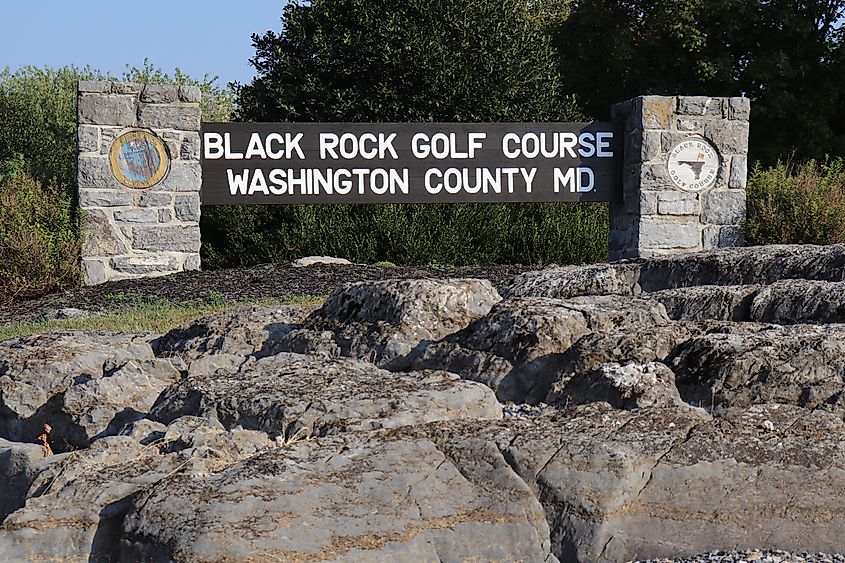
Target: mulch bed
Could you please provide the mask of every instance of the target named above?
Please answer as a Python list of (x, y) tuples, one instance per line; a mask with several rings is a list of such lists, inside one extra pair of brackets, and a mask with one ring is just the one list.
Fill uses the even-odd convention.
[(0, 309), (0, 325), (9, 325), (42, 318), (48, 312), (70, 307), (107, 313), (119, 311), (128, 302), (136, 302), (151, 299), (165, 299), (175, 304), (191, 301), (211, 302), (223, 298), (226, 302), (247, 301), (305, 296), (322, 296), (330, 294), (337, 286), (348, 282), (381, 280), (399, 278), (477, 278), (488, 279), (499, 289), (504, 288), (515, 275), (537, 268), (523, 266), (501, 265), (451, 268), (383, 267), (364, 265), (335, 265), (321, 264), (297, 268), (287, 264), (272, 264), (248, 268), (185, 272), (162, 277), (118, 281), (49, 295), (41, 298), (15, 302)]

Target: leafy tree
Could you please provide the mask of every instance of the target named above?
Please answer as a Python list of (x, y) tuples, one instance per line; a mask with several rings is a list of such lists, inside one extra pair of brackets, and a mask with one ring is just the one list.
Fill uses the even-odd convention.
[(251, 61), (259, 73), (254, 82), (237, 89), (242, 118), (254, 120), (293, 121), (479, 121), (556, 120), (575, 116), (572, 103), (560, 103), (555, 54), (540, 27), (525, 18), (521, 0), (410, 0), (402, 3), (385, 0), (319, 0), (308, 5), (288, 4), (283, 13), (283, 32), (252, 36), (257, 55)]
[(522, 7), (525, 11), (525, 15), (528, 19), (545, 27), (553, 26), (561, 23), (567, 19), (576, 0), (526, 0)]
[(842, 126), (845, 74), (842, 30), (845, 0), (578, 0), (565, 21), (550, 28), (560, 55), (561, 75), (569, 92), (577, 95), (590, 115), (605, 116), (611, 104), (641, 94), (700, 94), (722, 96), (746, 95), (753, 100), (752, 155), (769, 163), (793, 152), (802, 158), (845, 152), (845, 137)]
[[(237, 89), (240, 118), (253, 121), (460, 122), (577, 120), (579, 115), (572, 98), (561, 98), (556, 59), (548, 38), (524, 0), (317, 0), (308, 4), (288, 4), (283, 10), (282, 31), (254, 36), (256, 79)], [(304, 254), (332, 253), (362, 261), (390, 260), (403, 263), (459, 264), (489, 262), (589, 261), (606, 258), (606, 212), (601, 206), (428, 205), (342, 206), (280, 206), (203, 209), (204, 264), (228, 265), (287, 259)]]

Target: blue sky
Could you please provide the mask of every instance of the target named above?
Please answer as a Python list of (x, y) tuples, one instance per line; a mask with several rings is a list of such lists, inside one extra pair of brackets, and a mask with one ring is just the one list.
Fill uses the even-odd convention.
[(260, 34), (270, 29), (280, 31), (280, 19), (285, 0), (198, 1), (194, 0), (137, 0), (133, 1), (83, 0), (15, 0), (4, 3), (0, 23), (0, 69), (7, 66), (13, 69), (28, 65), (60, 67), (69, 64), (92, 67), (119, 75), (127, 64), (140, 67), (146, 58), (169, 73), (176, 67), (197, 78), (205, 74), (218, 75), (220, 85), (233, 81), (248, 82), (254, 73), (247, 60), (254, 55), (250, 37), (255, 31)]

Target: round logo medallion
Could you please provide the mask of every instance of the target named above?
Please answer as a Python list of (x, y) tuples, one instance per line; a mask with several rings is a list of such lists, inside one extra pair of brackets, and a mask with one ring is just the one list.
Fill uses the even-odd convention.
[(669, 153), (668, 162), (668, 168), (671, 179), (676, 186), (684, 190), (698, 191), (712, 187), (716, 181), (719, 170), (720, 158), (715, 147), (705, 140), (700, 138), (688, 138), (675, 145)]
[(164, 143), (156, 136), (149, 132), (141, 130), (134, 130), (121, 135), (113, 142), (110, 152), (111, 169), (117, 180), (122, 184), (130, 188), (142, 189), (151, 187), (161, 181), (169, 173), (170, 159)]

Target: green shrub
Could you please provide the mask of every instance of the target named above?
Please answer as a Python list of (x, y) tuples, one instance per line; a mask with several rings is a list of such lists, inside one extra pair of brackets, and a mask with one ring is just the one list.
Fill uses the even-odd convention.
[(203, 122), (229, 122), (236, 108), (233, 88), (229, 86), (217, 86), (218, 77), (206, 74), (200, 79), (196, 79), (186, 74), (177, 67), (171, 75), (151, 64), (147, 58), (140, 68), (127, 66), (120, 79), (127, 82), (163, 84), (194, 85), (200, 88), (202, 95), (201, 105)]
[(4, 69), (0, 73), (0, 162), (7, 161), (19, 153), (25, 156), (29, 173), (45, 184), (56, 183), (64, 189), (68, 195), (75, 195), (76, 169), (76, 97), (78, 81), (104, 78), (103, 74), (88, 67), (81, 69), (74, 66), (67, 66), (59, 69), (24, 67), (14, 72)]
[(801, 165), (779, 163), (771, 168), (762, 168), (758, 165), (752, 170), (748, 185), (748, 219), (746, 227), (746, 236), (750, 244), (830, 244), (845, 243), (845, 168), (842, 157), (822, 163), (813, 160)]
[(78, 285), (80, 278), (79, 258), (80, 250), (79, 221), (72, 199), (54, 184), (43, 186), (28, 173), (23, 159), (19, 157), (6, 163), (0, 176), (0, 289), (0, 304), (14, 299), (38, 296), (53, 291)]
[[(606, 204), (438, 204), (334, 205), (285, 207), (282, 215), (273, 207), (243, 206), (238, 213), (219, 213), (210, 221), (208, 215), (228, 208), (204, 208), (203, 245), (204, 267), (242, 266), (265, 262), (285, 261), (305, 255), (334, 255), (365, 263), (388, 261), (405, 265), (469, 265), (499, 263), (524, 264), (569, 263), (589, 263), (607, 260), (608, 218)], [(209, 246), (208, 239), (227, 242)]]
[[(11, 297), (33, 297), (61, 288), (77, 285), (79, 281), (79, 223), (76, 208), (76, 171), (77, 163), (76, 140), (76, 98), (78, 81), (115, 78), (88, 67), (67, 66), (60, 69), (25, 67), (12, 72), (8, 69), (0, 70), (0, 163), (6, 162), (0, 193), (0, 289), (4, 290), (0, 301)], [(216, 87), (214, 78), (193, 79), (177, 69), (171, 77), (145, 60), (142, 68), (128, 67), (119, 79), (144, 83), (198, 84), (203, 94), (202, 106), (205, 120), (226, 121), (234, 110), (233, 89)]]

